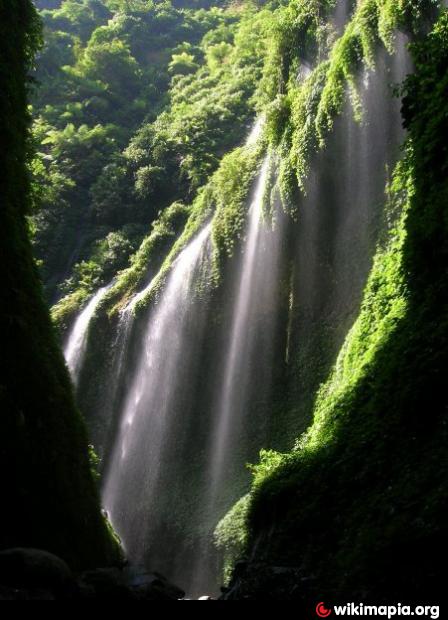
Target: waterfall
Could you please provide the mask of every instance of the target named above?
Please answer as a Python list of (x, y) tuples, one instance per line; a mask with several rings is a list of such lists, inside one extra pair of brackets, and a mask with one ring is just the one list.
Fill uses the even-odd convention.
[(89, 325), (92, 319), (98, 306), (110, 287), (110, 285), (99, 289), (79, 315), (75, 322), (67, 340), (66, 346), (64, 348), (64, 355), (74, 383), (77, 384), (79, 379), (79, 375), (83, 362), (87, 346)]
[(246, 147), (252, 147), (256, 145), (260, 139), (264, 128), (265, 122), (265, 116), (260, 116), (256, 121), (253, 126), (246, 140)]
[[(231, 486), (224, 502), (216, 501), (215, 490), (220, 488), (223, 474), (230, 465), (231, 471), (243, 470), (246, 460), (254, 459), (266, 435), (267, 423), (261, 422), (249, 435), (243, 431), (245, 407), (254, 387), (252, 372), (259, 378), (258, 399), (266, 397), (273, 363), (271, 342), (274, 335), (281, 233), (275, 217), (271, 226), (263, 219), (263, 200), (269, 177), (271, 162), (267, 156), (262, 164), (249, 204), (247, 228), (241, 258), (235, 261), (237, 273), (228, 306), (231, 311), (231, 327), (223, 326), (226, 336), (223, 359), (219, 349), (204, 353), (204, 336), (210, 328), (202, 299), (196, 305), (192, 301), (203, 264), (207, 263), (211, 225), (206, 226), (179, 255), (172, 267), (159, 300), (150, 311), (142, 329), (142, 318), (135, 320), (134, 309), (153, 287), (157, 278), (132, 298), (122, 313), (118, 325), (112, 374), (106, 397), (108, 412), (118, 422), (113, 422), (115, 437), (110, 436), (103, 488), (103, 504), (123, 542), (129, 560), (134, 563), (143, 563), (167, 573), (191, 593), (215, 592), (220, 578), (217, 570), (216, 553), (211, 547), (212, 533), (217, 521), (246, 488), (249, 476), (245, 476), (244, 485)], [(173, 502), (191, 483), (192, 478), (198, 480), (190, 501), (189, 515), (183, 512), (173, 519)], [(246, 141), (247, 148), (257, 146), (265, 124), (262, 118), (257, 120)], [(206, 543), (188, 547), (188, 534), (192, 527), (203, 534), (198, 538)], [(218, 396), (212, 386), (220, 374), (222, 378)], [(234, 458), (236, 449), (242, 458)], [(256, 370), (255, 357), (260, 361)]]
[(254, 298), (255, 273), (257, 269), (263, 269), (266, 265), (259, 262), (262, 236), (262, 217), (263, 201), (269, 174), (270, 158), (266, 157), (263, 163), (256, 186), (250, 212), (249, 222), (243, 260), (238, 287), (234, 316), (229, 341), (229, 347), (227, 355), (221, 392), (218, 403), (218, 415), (216, 425), (216, 431), (212, 453), (211, 480), (212, 497), (218, 489), (224, 473), (224, 466), (231, 432), (240, 408), (238, 404), (246, 391), (248, 378), (246, 373), (250, 357), (251, 342), (248, 337), (250, 326), (250, 315)]
[[(251, 476), (244, 465), (256, 460), (259, 448), (269, 441), (270, 412), (266, 404), (269, 400), (276, 354), (274, 342), (278, 327), (279, 289), (283, 234), (283, 221), (279, 211), (279, 202), (275, 203), (273, 222), (263, 216), (263, 202), (270, 184), (271, 158), (267, 155), (262, 164), (249, 205), (245, 239), (243, 244), (241, 258), (237, 258), (228, 297), (230, 315), (224, 326), (227, 335), (223, 340), (223, 355), (215, 369), (215, 393), (211, 401), (211, 422), (207, 440), (203, 491), (196, 518), (209, 532), (209, 541), (218, 521), (247, 490)], [(212, 568), (210, 543), (204, 540), (203, 549), (197, 549), (190, 588), (192, 592), (214, 591), (213, 584), (216, 574), (211, 574)]]
[[(377, 71), (360, 75), (360, 90), (366, 114), (363, 124), (355, 123), (349, 105), (337, 121), (326, 150), (315, 155), (306, 195), (298, 200), (299, 223), (288, 222), (288, 234), (278, 199), (271, 222), (263, 214), (263, 203), (275, 161), (266, 156), (249, 198), (245, 238), (240, 252), (228, 263), (213, 312), (207, 315), (209, 300), (196, 297), (202, 271), (208, 268), (210, 257), (210, 224), (202, 229), (178, 256), (150, 310), (134, 313), (137, 303), (151, 292), (158, 277), (133, 297), (121, 315), (117, 329), (109, 380), (104, 380), (104, 412), (113, 420), (106, 444), (106, 460), (102, 501), (123, 543), (129, 560), (162, 572), (193, 594), (216, 591), (219, 565), (211, 543), (214, 526), (249, 488), (250, 476), (244, 464), (257, 461), (260, 448), (285, 450), (307, 425), (318, 385), (323, 381), (357, 312), (380, 231), (387, 169), (394, 165), (402, 138), (398, 101), (391, 101), (390, 83), (398, 83), (406, 72), (405, 38), (398, 37), (395, 57), (379, 53)], [(246, 147), (256, 146), (262, 134), (264, 121), (259, 119), (247, 138)], [(339, 2), (341, 25), (352, 3)], [(301, 75), (311, 70), (304, 64)]]
[(338, 36), (341, 36), (347, 24), (352, 8), (353, 1), (349, 0), (337, 0), (333, 18), (333, 24), (336, 32)]
[(351, 105), (347, 103), (343, 112), (336, 120), (332, 134), (328, 138), (326, 148), (314, 158), (311, 173), (307, 182), (307, 191), (298, 204), (300, 219), (293, 236), (290, 329), (291, 372), (288, 377), (288, 391), (292, 403), (288, 419), (283, 420), (285, 437), (298, 436), (308, 428), (316, 393), (321, 383), (325, 381), (348, 332), (359, 312), (359, 308), (376, 249), (387, 225), (384, 207), (386, 200), (385, 187), (400, 156), (404, 135), (400, 110), (400, 99), (393, 97), (392, 86), (399, 84), (412, 69), (406, 47), (407, 39), (404, 34), (396, 33), (396, 52), (392, 56), (385, 50), (378, 50), (375, 70), (364, 70), (359, 74), (358, 84), (363, 114), (361, 122), (354, 121)]
[(189, 380), (188, 368), (182, 373), (183, 358), (188, 350), (189, 340), (188, 330), (195, 289), (201, 269), (207, 264), (211, 225), (209, 224), (187, 245), (174, 262), (159, 300), (151, 311), (139, 343), (140, 351), (130, 387), (127, 392), (120, 418), (119, 431), (104, 484), (103, 501), (113, 523), (121, 537), (129, 558), (132, 562), (143, 562), (146, 558), (147, 549), (151, 552), (151, 530), (159, 526), (157, 513), (159, 481), (173, 456), (168, 447), (171, 437), (176, 431), (176, 397), (184, 381)]

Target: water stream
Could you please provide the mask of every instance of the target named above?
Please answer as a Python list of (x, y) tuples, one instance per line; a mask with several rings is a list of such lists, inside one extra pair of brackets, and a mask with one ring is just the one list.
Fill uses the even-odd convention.
[(75, 385), (78, 383), (79, 377), (87, 347), (89, 326), (98, 306), (111, 286), (100, 288), (81, 312), (75, 322), (69, 334), (66, 345), (64, 348), (64, 355), (73, 381)]
[(159, 476), (164, 464), (165, 448), (173, 431), (172, 425), (175, 421), (174, 408), (176, 393), (184, 379), (181, 372), (182, 358), (185, 348), (186, 330), (198, 275), (208, 256), (210, 229), (209, 224), (195, 237), (179, 255), (173, 265), (164, 289), (158, 301), (150, 312), (141, 339), (141, 351), (130, 387), (127, 393), (120, 417), (120, 428), (105, 481), (103, 495), (104, 505), (130, 556), (135, 562), (142, 561), (147, 548), (148, 530), (154, 519), (154, 508), (157, 504), (157, 492)]

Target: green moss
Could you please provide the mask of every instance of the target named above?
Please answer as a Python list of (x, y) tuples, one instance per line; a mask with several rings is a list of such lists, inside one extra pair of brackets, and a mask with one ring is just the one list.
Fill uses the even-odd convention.
[(73, 293), (65, 297), (52, 308), (52, 318), (54, 323), (57, 327), (61, 334), (65, 333), (76, 316), (81, 310), (93, 292), (93, 289), (87, 288), (78, 289)]
[(119, 275), (116, 282), (104, 300), (104, 304), (112, 307), (112, 313), (119, 309), (129, 301), (132, 296), (136, 293), (148, 277), (148, 272), (156, 274), (163, 260), (163, 256), (179, 234), (188, 219), (191, 209), (181, 203), (175, 203), (160, 214), (159, 218), (153, 225), (152, 232), (143, 242), (137, 253), (130, 260), (130, 267)]
[(243, 235), (246, 220), (250, 190), (259, 168), (262, 152), (260, 145), (254, 149), (243, 148), (235, 151), (223, 160), (222, 165), (212, 181), (213, 198), (216, 208), (213, 227), (214, 254), (213, 259), (214, 277), (215, 281), (220, 281), (221, 265), (225, 259), (233, 256), (236, 248)]
[[(279, 10), (277, 29), (273, 30), (273, 42), (270, 47), (263, 86), (267, 100), (268, 124), (270, 142), (280, 147), (283, 154), (280, 175), (281, 193), (288, 206), (294, 205), (297, 186), (304, 192), (312, 154), (325, 146), (326, 137), (331, 130), (335, 119), (341, 112), (349, 96), (356, 120), (362, 119), (362, 106), (358, 92), (357, 84), (360, 69), (373, 70), (375, 56), (379, 46), (385, 47), (390, 54), (394, 53), (396, 31), (400, 28), (414, 33), (423, 26), (424, 20), (439, 3), (431, 0), (393, 2), (388, 0), (362, 0), (357, 6), (341, 37), (333, 41), (332, 34), (326, 27), (331, 4), (309, 3), (296, 2)], [(307, 76), (301, 69), (310, 65), (315, 67)], [(281, 77), (272, 67), (285, 67)], [(295, 18), (289, 17), (292, 10)], [(283, 21), (289, 25), (282, 27)], [(303, 40), (308, 42), (304, 48)]]
[(224, 574), (224, 584), (227, 585), (231, 579), (233, 567), (236, 561), (240, 559), (245, 550), (248, 541), (247, 536), (247, 519), (250, 496), (248, 495), (239, 500), (232, 509), (220, 522), (216, 528), (214, 536), (214, 541), (216, 546), (223, 556)]

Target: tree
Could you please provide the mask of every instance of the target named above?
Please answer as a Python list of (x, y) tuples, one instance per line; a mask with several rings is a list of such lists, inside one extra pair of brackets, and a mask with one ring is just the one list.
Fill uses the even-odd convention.
[(122, 95), (128, 98), (136, 95), (139, 89), (139, 85), (141, 74), (138, 64), (131, 54), (129, 48), (121, 41), (116, 39), (107, 43), (95, 43), (91, 44), (87, 47), (81, 62), (81, 67), (86, 77), (104, 83), (108, 90)]
[(182, 52), (179, 54), (173, 54), (172, 59), (169, 65), (169, 72), (173, 75), (187, 75), (191, 73), (194, 73), (198, 70), (199, 66), (195, 61), (194, 55), (190, 54), (186, 52)]

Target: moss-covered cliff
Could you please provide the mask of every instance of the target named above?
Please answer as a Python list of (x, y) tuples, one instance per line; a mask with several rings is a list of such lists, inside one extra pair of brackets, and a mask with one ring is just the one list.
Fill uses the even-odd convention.
[(318, 394), (312, 424), (290, 454), (265, 453), (256, 471), (251, 495), (238, 505), (219, 528), (220, 543), (244, 547), (248, 564), (238, 566), (229, 598), (255, 598), (290, 599), (304, 602), (360, 600), (380, 601), (436, 601), (442, 597), (444, 577), (440, 553), (448, 541), (446, 524), (448, 463), (446, 452), (448, 403), (444, 376), (448, 361), (448, 302), (446, 284), (448, 249), (447, 241), (448, 165), (448, 119), (446, 95), (448, 86), (448, 16), (446, 12), (422, 42), (412, 47), (415, 73), (406, 80), (403, 92), (403, 119), (409, 134), (403, 155), (388, 189), (390, 211), (399, 216), (376, 255), (358, 319), (349, 334), (329, 378)]
[(117, 559), (117, 547), (100, 512), (99, 502), (90, 467), (86, 430), (74, 403), (71, 385), (61, 352), (57, 345), (47, 308), (43, 300), (41, 286), (33, 258), (28, 234), (29, 188), (26, 166), (29, 146), (28, 137), (29, 119), (27, 109), (28, 76), (40, 38), (40, 24), (31, 0), (1, 0), (0, 5), (0, 75), (1, 85), (0, 108), (1, 168), (0, 189), (1, 202), (0, 219), (0, 274), (2, 293), (0, 305), (1, 355), (0, 386), (0, 460), (2, 498), (0, 548), (27, 546), (43, 548), (61, 555), (75, 568), (106, 564)]

